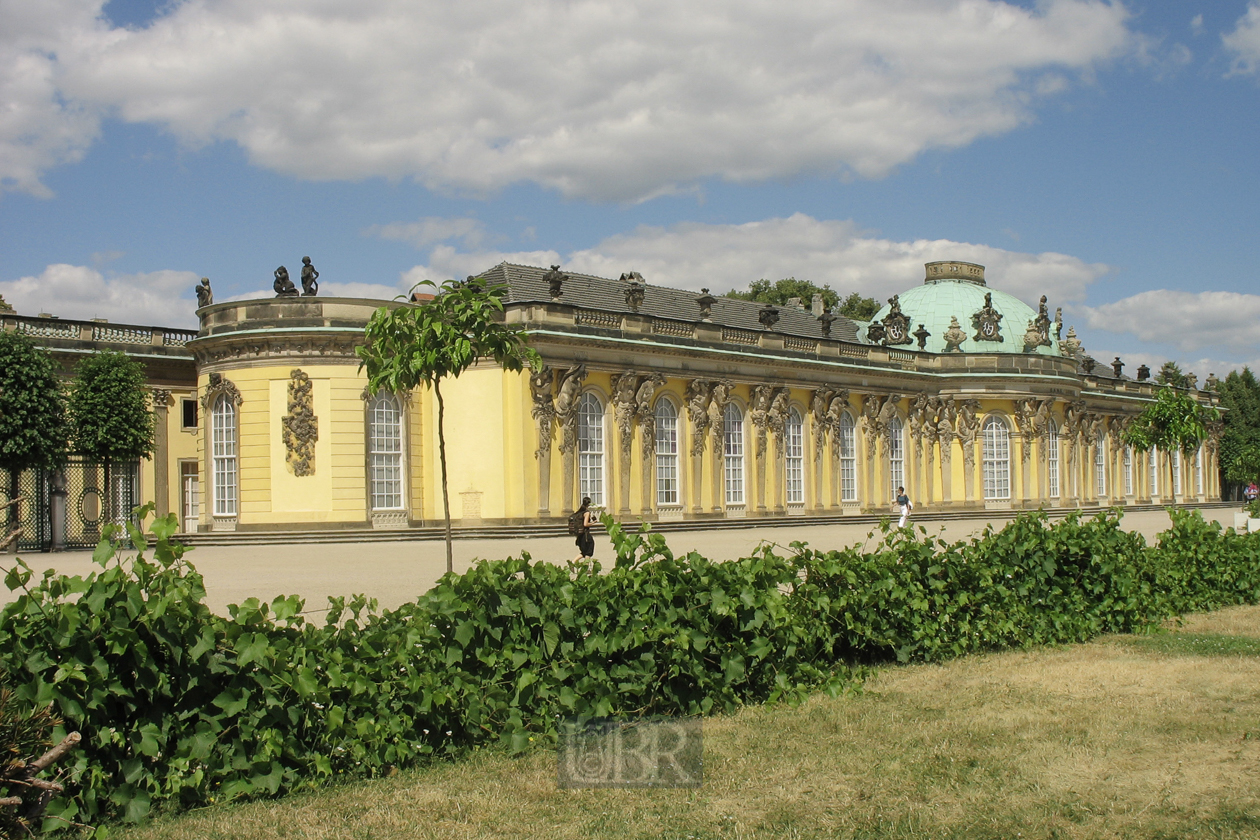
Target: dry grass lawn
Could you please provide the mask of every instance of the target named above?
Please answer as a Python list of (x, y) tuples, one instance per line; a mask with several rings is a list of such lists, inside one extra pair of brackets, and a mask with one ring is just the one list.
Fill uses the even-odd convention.
[(560, 790), (555, 783), (555, 753), (543, 750), (516, 760), (490, 751), (463, 762), (266, 802), (215, 807), (115, 834), (121, 840), (392, 840), (431, 838), (888, 838), (1260, 838), (1260, 606), (1190, 617), (1166, 637), (1109, 637), (1087, 645), (973, 657), (945, 664), (884, 668), (858, 694), (835, 699), (817, 695), (800, 707), (756, 707), (705, 722), (705, 784), (697, 790)]

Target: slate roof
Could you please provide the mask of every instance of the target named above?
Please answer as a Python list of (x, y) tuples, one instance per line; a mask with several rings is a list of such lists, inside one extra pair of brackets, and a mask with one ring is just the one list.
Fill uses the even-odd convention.
[[(565, 271), (568, 277), (563, 286), (562, 303), (588, 309), (621, 313), (633, 312), (625, 302), (624, 291), (627, 285), (624, 281)], [(542, 278), (548, 269), (503, 262), (477, 276), (492, 284), (505, 284), (509, 289), (504, 303), (551, 302), (548, 285)], [(656, 285), (645, 279), (645, 298), (638, 312), (656, 317), (697, 323), (701, 318), (697, 292)], [(763, 331), (758, 315), (764, 304), (713, 295), (716, 299), (711, 310), (711, 321), (718, 325), (753, 331)], [(809, 311), (779, 306), (779, 320), (773, 328), (773, 332), (815, 339), (823, 338), (820, 321)], [(855, 322), (838, 315), (831, 327), (830, 339), (860, 343)]]

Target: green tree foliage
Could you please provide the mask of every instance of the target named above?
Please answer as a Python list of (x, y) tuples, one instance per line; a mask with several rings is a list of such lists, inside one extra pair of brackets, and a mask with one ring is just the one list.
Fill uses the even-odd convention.
[(1223, 415), (1224, 428), (1221, 438), (1219, 457), (1225, 481), (1237, 485), (1260, 479), (1260, 383), (1248, 367), (1244, 367), (1242, 372), (1232, 371), (1218, 386), (1222, 407), (1226, 409)]
[(366, 325), (365, 344), (355, 349), (361, 360), (359, 370), (367, 369), (369, 391), (374, 395), (382, 389), (399, 395), (423, 385), (433, 388), (438, 407), (438, 433), (448, 572), (453, 570), (453, 560), (444, 427), (444, 403), (440, 386), (443, 378), (457, 377), (479, 359), (492, 359), (504, 369), (514, 371), (542, 364), (537, 353), (525, 344), (525, 331), (500, 323), (505, 287), (486, 288), (473, 277), (466, 282), (448, 281), (437, 287), (430, 280), (417, 284), (411, 292), (428, 285), (437, 295), (425, 304), (378, 308)]
[(69, 440), (70, 429), (67, 421), (65, 396), (57, 375), (57, 367), (50, 355), (24, 336), (14, 332), (0, 330), (0, 468), (8, 473), (11, 496), (18, 495), (18, 477), (22, 470), (37, 468), (52, 468), (64, 462)]
[(882, 539), (838, 550), (767, 546), (730, 563), (672, 554), (660, 533), (629, 533), (605, 517), (616, 562), (534, 563), (529, 556), (479, 563), (462, 575), (447, 575), (413, 603), (382, 612), (364, 598), (333, 599), (323, 624), (307, 622), (297, 596), (232, 605), (226, 618), (207, 609), (203, 580), (171, 539), (179, 527), (175, 514), (153, 522), (148, 535), (129, 525), (134, 556), (116, 554), (111, 524), (94, 557), (100, 569), (82, 579), (48, 572), (39, 580), (20, 560), (4, 579), (14, 598), (0, 610), (0, 671), (20, 702), (50, 708), (64, 723), (51, 737), (78, 730), (84, 740), (66, 768), (67, 793), (50, 803), (48, 814), (77, 822), (142, 818), (156, 802), (186, 808), (239, 797), (269, 796), (333, 779), (374, 775), (497, 741), (516, 750), (554, 734), (557, 715), (717, 714), (762, 701), (797, 701), (813, 690), (842, 691), (861, 679), (870, 665), (898, 661), (939, 661), (974, 652), (1084, 641), (1103, 633), (1136, 632), (1177, 615), (1260, 601), (1260, 536), (1225, 531), (1192, 512), (1172, 511), (1172, 526), (1153, 544), (1121, 527), (1118, 511), (1049, 522), (1043, 514), (1022, 514), (1002, 529), (954, 543), (885, 524)]
[(839, 307), (838, 314), (855, 320), (866, 321), (871, 320), (880, 308), (880, 304), (873, 298), (863, 297), (855, 292), (844, 298)]
[(858, 320), (869, 320), (880, 308), (878, 302), (872, 298), (866, 298), (855, 292), (843, 299), (826, 284), (820, 287), (808, 281), (796, 280), (793, 276), (773, 283), (766, 279), (754, 281), (746, 292), (730, 291), (725, 297), (785, 306), (791, 298), (797, 298), (808, 308), (815, 294), (821, 294), (826, 309), (842, 316)]
[(120, 352), (104, 351), (87, 356), (77, 367), (75, 380), (70, 390), (69, 405), (73, 449), (95, 463), (106, 464), (135, 461), (152, 456), (155, 434), (155, 418), (150, 408), (144, 368), (138, 361)]
[(1185, 388), (1188, 384), (1188, 379), (1177, 364), (1171, 360), (1164, 363), (1156, 375), (1155, 379), (1157, 383), (1178, 388)]
[[(1208, 435), (1208, 424), (1219, 419), (1219, 412), (1214, 408), (1202, 405), (1184, 391), (1169, 387), (1158, 388), (1155, 402), (1149, 405), (1130, 425), (1124, 432), (1124, 442), (1142, 452), (1153, 449), (1168, 452), (1178, 449), (1191, 456)], [(1172, 466), (1170, 458), (1168, 487), (1173, 487)]]

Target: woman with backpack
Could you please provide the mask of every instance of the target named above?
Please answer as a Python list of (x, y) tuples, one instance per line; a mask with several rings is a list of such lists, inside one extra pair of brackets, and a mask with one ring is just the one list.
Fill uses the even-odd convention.
[(594, 549), (594, 541), (591, 531), (594, 521), (594, 516), (590, 510), (591, 497), (584, 497), (578, 510), (571, 515), (569, 521), (570, 533), (576, 533), (576, 544), (579, 550), (578, 556), (574, 558), (574, 562), (587, 558), (593, 557)]

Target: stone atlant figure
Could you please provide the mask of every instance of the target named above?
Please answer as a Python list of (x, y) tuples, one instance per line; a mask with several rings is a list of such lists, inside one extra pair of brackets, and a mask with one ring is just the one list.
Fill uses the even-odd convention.
[(208, 278), (202, 277), (199, 285), (195, 287), (198, 301), (198, 308), (206, 307), (213, 303), (213, 295), (210, 282)]
[(318, 282), (319, 272), (315, 269), (309, 256), (302, 257), (303, 266), (300, 277), (303, 289), (302, 296), (315, 296), (318, 292)]
[(298, 291), (290, 279), (288, 272), (286, 267), (282, 265), (275, 270), (274, 274), (275, 280), (273, 286), (276, 293), (277, 297), (287, 297), (298, 296)]

